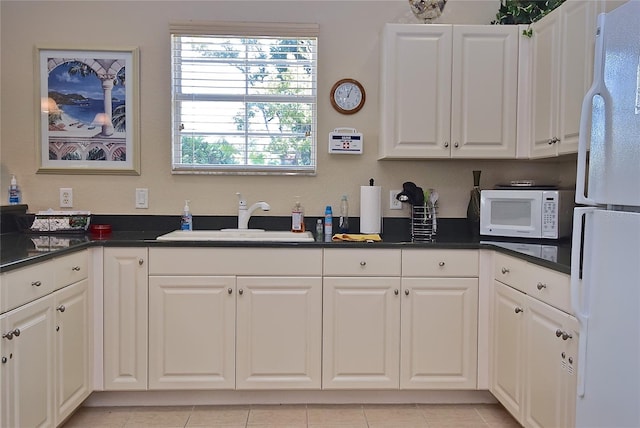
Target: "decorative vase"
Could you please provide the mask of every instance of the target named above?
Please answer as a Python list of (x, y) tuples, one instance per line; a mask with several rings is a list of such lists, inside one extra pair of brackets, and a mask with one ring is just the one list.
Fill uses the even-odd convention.
[(409, 0), (410, 7), (415, 17), (425, 23), (431, 23), (435, 19), (440, 17), (446, 4), (447, 0)]
[(479, 188), (481, 171), (477, 170), (473, 170), (473, 188), (470, 192), (470, 198), (467, 209), (467, 222), (470, 232), (474, 235), (479, 235), (480, 227), (480, 190)]

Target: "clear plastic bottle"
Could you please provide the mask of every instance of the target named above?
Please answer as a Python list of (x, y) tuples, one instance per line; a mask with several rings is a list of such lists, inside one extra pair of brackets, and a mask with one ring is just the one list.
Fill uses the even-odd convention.
[(8, 201), (10, 205), (15, 205), (20, 204), (21, 198), (20, 190), (18, 185), (17, 182), (15, 175), (12, 175), (9, 188)]
[(192, 230), (193, 226), (192, 219), (192, 215), (190, 211), (189, 204), (190, 200), (185, 200), (185, 204), (183, 212), (181, 219), (181, 230), (190, 231)]
[(349, 229), (349, 218), (348, 214), (349, 208), (347, 197), (346, 195), (343, 195), (341, 201), (340, 212), (339, 225), (339, 229), (340, 233), (348, 233)]
[(304, 211), (301, 205), (300, 201), (296, 200), (295, 204), (292, 210), (292, 224), (291, 231), (294, 232), (300, 233), (305, 231), (304, 218)]
[(327, 205), (325, 210), (324, 225), (324, 229), (325, 241), (328, 236), (330, 240), (331, 239), (333, 232), (333, 222), (332, 207), (329, 205)]
[(323, 241), (324, 227), (323, 223), (323, 219), (319, 218), (318, 220), (317, 218), (316, 229), (316, 241), (321, 242)]

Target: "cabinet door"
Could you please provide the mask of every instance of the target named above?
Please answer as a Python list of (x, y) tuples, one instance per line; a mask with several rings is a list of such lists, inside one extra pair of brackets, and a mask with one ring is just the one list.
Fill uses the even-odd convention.
[(90, 360), (89, 331), (91, 327), (89, 315), (88, 279), (84, 279), (55, 293), (55, 310), (56, 376), (56, 423), (60, 423), (75, 410), (90, 393), (92, 389), (90, 383)]
[(559, 139), (559, 87), (560, 65), (561, 59), (560, 55), (562, 46), (561, 31), (560, 9), (557, 9), (532, 25), (532, 88), (531, 97), (532, 101), (531, 122), (531, 157), (542, 157), (555, 156), (557, 149), (557, 143), (555, 139)]
[(379, 158), (446, 158), (450, 157), (451, 91), (451, 57), (452, 27), (448, 25), (427, 25), (387, 24), (384, 29), (381, 60), (381, 127), (379, 153)]
[(523, 368), (525, 355), (523, 351), (524, 342), (524, 303), (525, 295), (518, 291), (499, 282), (494, 281), (492, 304), (493, 323), (491, 327), (491, 354), (490, 359), (491, 363), (490, 390), (509, 412), (520, 421), (522, 420)]
[(104, 253), (104, 382), (106, 390), (147, 390), (147, 341), (148, 293), (147, 248), (105, 248)]
[(453, 29), (453, 70), (451, 86), (451, 156), (459, 158), (516, 158), (516, 129), (518, 50), (518, 28), (514, 26), (456, 25)]
[(2, 335), (19, 330), (19, 335), (13, 334), (11, 340), (4, 336), (1, 340), (8, 349), (2, 351), (9, 361), (2, 363), (3, 369), (2, 401), (5, 405), (3, 426), (12, 427), (48, 427), (55, 426), (54, 407), (54, 349), (53, 336), (54, 328), (53, 297), (49, 296), (35, 301), (6, 314), (2, 324)]
[(237, 316), (236, 389), (321, 389), (322, 327), (322, 277), (237, 277)]
[(233, 389), (235, 385), (235, 276), (217, 277), (200, 276), (188, 277), (151, 276), (149, 282), (149, 389)]
[(478, 279), (472, 278), (402, 278), (400, 389), (475, 389), (477, 385), (477, 329)]
[(562, 45), (560, 87), (560, 140), (558, 148), (558, 154), (577, 153), (581, 109), (583, 99), (592, 82), (596, 19), (597, 12), (600, 5), (597, 1), (567, 1), (561, 7)]
[(525, 350), (526, 359), (525, 387), (524, 424), (528, 427), (555, 427), (564, 426), (561, 419), (563, 410), (566, 405), (566, 401), (562, 395), (563, 389), (563, 379), (561, 367), (564, 346), (562, 337), (563, 327), (567, 315), (548, 305), (530, 297), (526, 297), (527, 305), (525, 315), (527, 332)]
[(323, 389), (394, 389), (399, 387), (400, 311), (400, 278), (390, 277), (354, 277), (350, 278), (336, 277), (325, 277), (323, 293)]

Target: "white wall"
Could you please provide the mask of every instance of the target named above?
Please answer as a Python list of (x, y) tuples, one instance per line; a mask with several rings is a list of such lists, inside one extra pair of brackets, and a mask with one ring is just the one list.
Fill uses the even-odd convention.
[[(420, 186), (437, 188), (440, 194), (440, 213), (446, 217), (465, 217), (473, 169), (483, 170), (481, 185), (486, 188), (516, 178), (531, 178), (571, 186), (575, 181), (575, 159), (553, 161), (376, 161), (378, 125), (379, 34), (385, 22), (415, 22), (406, 0), (372, 1), (277, 1), (263, 0), (243, 1), (0, 1), (0, 105), (0, 175), (2, 191), (0, 203), (6, 204), (10, 176), (15, 172), (23, 191), (23, 200), (34, 211), (58, 206), (58, 187), (73, 187), (74, 209), (87, 209), (98, 214), (179, 214), (185, 199), (190, 199), (194, 215), (232, 215), (236, 213), (236, 191), (242, 192), (250, 202), (263, 198), (272, 205), (271, 215), (288, 215), (296, 195), (300, 195), (308, 216), (321, 216), (327, 203), (338, 206), (341, 195), (348, 194), (354, 215), (359, 213), (359, 187), (373, 177), (386, 194), (406, 181), (413, 181)], [(319, 23), (318, 175), (314, 177), (188, 176), (170, 174), (170, 71), (168, 26), (170, 22), (185, 20), (233, 20)], [(136, 46), (140, 47), (140, 124), (142, 168), (140, 176), (72, 175), (38, 174), (36, 116), (38, 109), (34, 87), (34, 47), (43, 45), (61, 48), (123, 47)], [(366, 106), (355, 116), (342, 116), (331, 108), (327, 94), (334, 82), (345, 77), (356, 78), (365, 85), (367, 96)], [(497, 12), (499, 0), (449, 0), (440, 22), (482, 24), (489, 23)], [(356, 128), (365, 135), (365, 154), (361, 156), (330, 156), (325, 152), (328, 132), (341, 125)], [(149, 210), (134, 209), (135, 187), (149, 187)], [(385, 216), (407, 216), (409, 211), (388, 211), (385, 203)]]

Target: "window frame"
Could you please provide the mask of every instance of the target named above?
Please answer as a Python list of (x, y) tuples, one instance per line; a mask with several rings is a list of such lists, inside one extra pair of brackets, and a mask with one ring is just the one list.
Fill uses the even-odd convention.
[[(317, 133), (317, 99), (318, 43), (319, 25), (311, 23), (267, 23), (245, 22), (198, 22), (191, 21), (170, 24), (171, 78), (171, 174), (205, 174), (252, 175), (317, 175), (318, 148)], [(311, 122), (309, 134), (311, 146), (311, 165), (251, 165), (246, 162), (242, 164), (208, 164), (182, 163), (179, 152), (183, 144), (182, 139), (185, 135), (181, 130), (180, 107), (185, 97), (178, 92), (179, 84), (175, 84), (177, 71), (174, 61), (175, 48), (174, 43), (174, 36), (249, 38), (303, 38), (314, 39), (314, 49), (311, 61), (312, 76), (311, 81), (311, 95), (302, 96), (298, 99), (310, 99), (305, 103), (311, 106)], [(297, 97), (291, 96), (282, 97), (273, 94), (261, 96), (263, 101), (275, 103), (279, 100), (289, 102)], [(260, 96), (236, 95), (229, 97), (246, 104), (256, 100)], [(188, 96), (192, 99), (215, 99), (216, 95), (199, 94)], [(248, 129), (244, 134), (249, 134)], [(299, 103), (305, 104), (304, 100)]]

